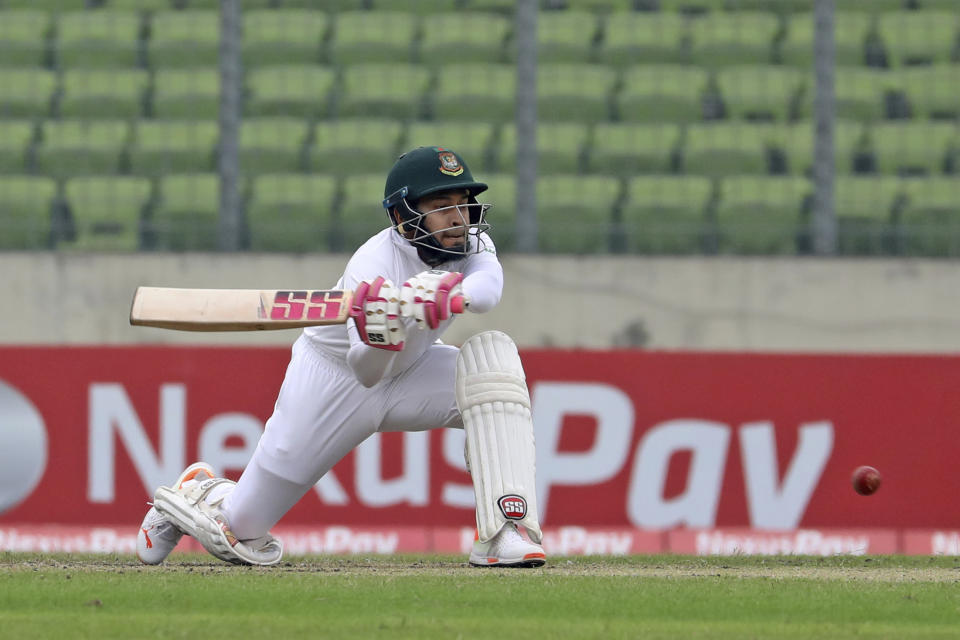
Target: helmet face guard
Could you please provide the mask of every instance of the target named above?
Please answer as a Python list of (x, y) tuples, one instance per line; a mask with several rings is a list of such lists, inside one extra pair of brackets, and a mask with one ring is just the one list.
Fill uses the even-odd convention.
[[(486, 213), (492, 205), (487, 203), (479, 203), (473, 195), (468, 196), (468, 201), (462, 204), (446, 206), (427, 211), (421, 211), (408, 200), (409, 189), (404, 187), (384, 199), (383, 204), (389, 215), (392, 211), (396, 217), (390, 215), (392, 226), (412, 244), (418, 248), (425, 262), (434, 266), (450, 260), (484, 250), (484, 242), (480, 235), (491, 227), (486, 221)], [(430, 231), (425, 221), (432, 214), (446, 214), (451, 211), (457, 211), (450, 225)], [(450, 246), (445, 246), (441, 239), (448, 236), (459, 236), (462, 241)]]

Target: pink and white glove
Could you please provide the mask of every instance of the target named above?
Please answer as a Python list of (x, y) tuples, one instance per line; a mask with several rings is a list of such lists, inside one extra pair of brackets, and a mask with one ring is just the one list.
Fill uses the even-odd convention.
[(400, 314), (406, 318), (413, 318), (421, 330), (426, 326), (434, 330), (453, 313), (462, 313), (468, 304), (461, 287), (463, 273), (438, 270), (428, 270), (408, 279), (401, 287)]
[(373, 280), (361, 282), (354, 292), (350, 315), (354, 320), (361, 338), (368, 346), (393, 351), (403, 350), (406, 332), (400, 316), (400, 291), (392, 282), (380, 276)]

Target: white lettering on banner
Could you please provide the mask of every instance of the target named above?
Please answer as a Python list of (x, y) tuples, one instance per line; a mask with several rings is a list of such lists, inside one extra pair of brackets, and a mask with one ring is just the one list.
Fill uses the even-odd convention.
[[(553, 382), (543, 382), (535, 385), (532, 395), (532, 409), (537, 447), (536, 458), (536, 479), (539, 514), (542, 521), (546, 518), (550, 489), (554, 485), (584, 485), (602, 483), (614, 477), (625, 464), (633, 432), (634, 410), (630, 398), (622, 390), (606, 384)], [(564, 416), (569, 414), (593, 416), (596, 420), (596, 436), (590, 449), (582, 452), (558, 452)]]
[(394, 532), (368, 532), (356, 531), (346, 527), (329, 527), (320, 532), (298, 533), (287, 531), (281, 531), (277, 534), (283, 542), (285, 552), (289, 554), (318, 554), (365, 553), (388, 554), (396, 553), (399, 545), (399, 535)]
[(326, 504), (343, 506), (349, 504), (349, 497), (332, 470), (326, 473), (313, 487), (314, 490), (319, 499)]
[(71, 535), (54, 532), (48, 534), (38, 533), (21, 533), (15, 528), (0, 528), (0, 551), (22, 552), (115, 553), (134, 553), (136, 549), (136, 533), (122, 534), (113, 529), (95, 528)]
[[(715, 520), (724, 473), (730, 430), (727, 425), (705, 420), (679, 419), (657, 424), (645, 434), (638, 445), (628, 490), (627, 507), (628, 517), (635, 526), (643, 528), (667, 528), (677, 526), (702, 527), (712, 526)], [(692, 453), (684, 492), (673, 498), (665, 500), (663, 496), (670, 460), (675, 452), (688, 450)]]
[(829, 422), (818, 422), (801, 425), (797, 447), (782, 483), (778, 485), (777, 455), (773, 424), (769, 422), (745, 423), (739, 431), (741, 453), (751, 526), (762, 529), (794, 529), (799, 524), (832, 450), (833, 444), (833, 425)]
[(956, 532), (935, 532), (932, 537), (931, 544), (931, 550), (934, 555), (960, 555), (960, 535)]
[[(199, 458), (212, 466), (218, 474), (225, 475), (227, 470), (243, 470), (252, 456), (263, 430), (263, 423), (255, 416), (244, 413), (234, 412), (217, 415), (206, 422), (201, 431), (198, 446)], [(233, 436), (239, 437), (244, 442), (242, 447), (226, 447), (226, 440)]]
[(696, 537), (696, 554), (701, 555), (732, 555), (736, 554), (753, 555), (818, 555), (825, 556), (841, 554), (860, 555), (867, 553), (869, 549), (869, 537), (862, 535), (830, 535), (814, 530), (801, 530), (793, 532), (778, 534), (748, 533), (738, 534), (720, 531), (699, 532)]
[(380, 507), (405, 503), (418, 506), (425, 505), (429, 502), (429, 434), (425, 431), (403, 433), (403, 460), (401, 476), (390, 480), (383, 480), (382, 476), (381, 453), (382, 439), (378, 432), (366, 440), (356, 449), (355, 488), (360, 502), (369, 506)]
[(544, 532), (543, 546), (549, 553), (557, 555), (624, 555), (630, 552), (633, 540), (633, 536), (629, 533), (597, 532), (589, 532), (584, 527), (565, 526)]
[[(443, 436), (443, 455), (445, 462), (454, 468), (466, 471), (467, 467), (464, 452), (466, 436), (463, 429), (445, 429)], [(475, 508), (475, 496), (473, 484), (444, 483), (441, 498), (444, 504), (455, 507), (468, 508)]]
[(118, 383), (93, 383), (89, 390), (89, 415), (88, 500), (95, 503), (112, 503), (115, 495), (115, 465), (114, 430), (116, 432), (131, 458), (147, 495), (152, 495), (157, 486), (173, 481), (185, 466), (185, 420), (186, 390), (183, 384), (163, 384), (160, 390), (160, 456), (155, 455), (144, 429), (122, 385)]

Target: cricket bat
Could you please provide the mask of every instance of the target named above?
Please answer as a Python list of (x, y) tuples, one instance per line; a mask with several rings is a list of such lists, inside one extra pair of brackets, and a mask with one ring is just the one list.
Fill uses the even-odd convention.
[(348, 290), (275, 290), (164, 288), (140, 286), (135, 292), (130, 313), (130, 324), (186, 331), (249, 331), (285, 329), (345, 323), (349, 316), (353, 292)]

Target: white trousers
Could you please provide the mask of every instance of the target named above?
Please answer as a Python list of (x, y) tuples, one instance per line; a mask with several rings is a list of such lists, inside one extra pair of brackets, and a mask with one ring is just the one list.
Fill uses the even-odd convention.
[(264, 536), (304, 494), (345, 455), (374, 433), (390, 431), (417, 431), (446, 427), (463, 428), (456, 402), (454, 388), (458, 347), (434, 345), (404, 373), (369, 388), (363, 387), (354, 377), (347, 364), (321, 352), (303, 335), (293, 346), (292, 356), (272, 414), (253, 456), (234, 489), (225, 499), (222, 508), (235, 535), (242, 540)]

